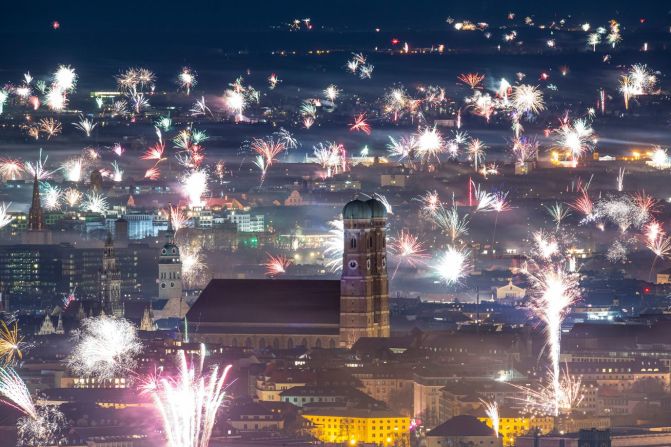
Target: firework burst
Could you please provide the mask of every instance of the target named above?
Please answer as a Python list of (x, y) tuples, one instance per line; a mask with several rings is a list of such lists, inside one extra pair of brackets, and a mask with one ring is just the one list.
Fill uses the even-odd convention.
[(468, 275), (472, 268), (470, 260), (471, 255), (469, 250), (464, 248), (460, 248), (453, 246), (448, 246), (443, 253), (439, 255), (432, 267), (442, 282), (449, 286), (460, 283), (466, 275)]
[(391, 278), (394, 278), (401, 264), (405, 264), (412, 268), (416, 268), (420, 265), (425, 264), (429, 257), (423, 244), (418, 237), (413, 235), (403, 229), (396, 238), (393, 238), (390, 244), (390, 254), (397, 259), (397, 264)]
[(140, 352), (142, 345), (138, 339), (135, 326), (130, 322), (124, 319), (102, 315), (98, 317), (83, 319), (81, 329), (74, 335), (74, 348), (67, 361), (68, 366), (73, 372), (89, 377), (96, 377), (102, 379), (111, 379), (133, 368), (135, 364), (135, 357)]
[(469, 86), (471, 89), (475, 89), (479, 87), (482, 82), (485, 78), (485, 75), (481, 75), (477, 73), (469, 73), (467, 74), (461, 74), (458, 78), (458, 80)]
[(164, 432), (170, 447), (206, 447), (209, 442), (218, 411), (225, 399), (225, 384), (231, 365), (221, 370), (217, 365), (208, 373), (203, 372), (203, 364), (205, 352), (203, 347), (199, 366), (190, 365), (187, 361), (184, 351), (179, 351), (177, 358), (179, 363), (177, 377), (149, 377), (143, 391), (151, 395), (154, 405), (161, 417)]
[(266, 268), (265, 274), (270, 277), (275, 277), (280, 275), (286, 273), (286, 269), (291, 265), (291, 261), (286, 257), (281, 255), (275, 256), (271, 255), (267, 253), (267, 261), (263, 264)]
[(188, 67), (184, 67), (178, 76), (177, 80), (179, 87), (185, 91), (187, 95), (189, 95), (192, 87), (197, 84), (196, 74)]
[(15, 363), (15, 361), (23, 359), (22, 347), (24, 346), (23, 339), (19, 334), (18, 329), (18, 323), (14, 322), (13, 326), (9, 326), (2, 320), (0, 328), (0, 356), (5, 366), (11, 365)]

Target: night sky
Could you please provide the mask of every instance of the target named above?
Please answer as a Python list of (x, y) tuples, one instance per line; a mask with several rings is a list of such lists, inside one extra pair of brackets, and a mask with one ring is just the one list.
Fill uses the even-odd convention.
[(505, 22), (506, 12), (515, 11), (520, 18), (532, 14), (539, 20), (558, 19), (570, 14), (578, 19), (604, 22), (610, 18), (616, 18), (625, 25), (634, 25), (644, 16), (652, 25), (667, 26), (671, 22), (670, 3), (663, 1), (599, 1), (567, 0), (550, 2), (481, 0), (456, 1), (418, 0), (366, 0), (324, 1), (320, 0), (258, 1), (194, 0), (133, 1), (129, 0), (103, 1), (64, 0), (56, 1), (38, 0), (30, 2), (10, 1), (2, 4), (2, 31), (29, 32), (48, 30), (54, 20), (60, 21), (62, 32), (92, 31), (107, 32), (134, 32), (167, 30), (174, 32), (187, 32), (191, 30), (220, 31), (243, 29), (264, 29), (287, 22), (293, 18), (311, 17), (316, 26), (358, 29), (381, 27), (388, 29), (427, 28), (435, 29), (445, 26), (445, 18), (449, 16), (490, 22), (494, 24)]

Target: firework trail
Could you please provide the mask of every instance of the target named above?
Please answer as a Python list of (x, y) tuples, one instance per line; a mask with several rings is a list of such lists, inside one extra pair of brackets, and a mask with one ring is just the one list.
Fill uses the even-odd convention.
[(81, 329), (74, 335), (74, 348), (67, 360), (68, 367), (77, 374), (107, 380), (111, 379), (126, 371), (132, 370), (135, 364), (135, 356), (141, 351), (142, 345), (138, 339), (135, 326), (130, 322), (124, 319), (102, 315), (98, 317), (83, 319)]
[(533, 289), (530, 305), (530, 311), (545, 324), (546, 344), (549, 351), (549, 358), (551, 367), (552, 406), (554, 415), (558, 415), (560, 410), (565, 391), (561, 386), (560, 373), (561, 326), (572, 305), (579, 299), (579, 295), (577, 275), (565, 271), (564, 263), (557, 262), (537, 265), (538, 271), (534, 273), (526, 272)]
[(498, 405), (495, 401), (493, 402), (488, 402), (484, 400), (480, 399), (485, 411), (485, 413), (489, 419), (491, 423), (491, 427), (494, 431), (497, 438), (499, 437), (500, 423), (500, 419)]
[(617, 189), (618, 193), (623, 191), (623, 186), (624, 176), (626, 172), (625, 168), (620, 168), (618, 172), (617, 181)]
[(161, 416), (164, 433), (170, 447), (208, 447), (218, 410), (222, 405), (226, 396), (225, 389), (226, 380), (231, 367), (230, 365), (222, 370), (217, 365), (208, 373), (204, 372), (202, 364), (205, 353), (201, 352), (200, 366), (196, 366), (188, 364), (184, 351), (180, 351), (177, 357), (179, 363), (177, 377), (163, 377), (149, 378), (143, 390), (151, 395), (156, 409)]

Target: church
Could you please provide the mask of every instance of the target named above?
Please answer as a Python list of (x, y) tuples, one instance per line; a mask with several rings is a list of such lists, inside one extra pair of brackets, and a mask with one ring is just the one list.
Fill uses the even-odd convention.
[(386, 248), (386, 233), (387, 211), (383, 203), (375, 199), (364, 201), (356, 199), (346, 204), (343, 210), (344, 238), (342, 273), (340, 280), (319, 280), (269, 279), (263, 280), (215, 279), (210, 282), (187, 313), (189, 337), (191, 341), (217, 343), (233, 347), (288, 349), (300, 346), (311, 348), (350, 348), (360, 337), (390, 337)]

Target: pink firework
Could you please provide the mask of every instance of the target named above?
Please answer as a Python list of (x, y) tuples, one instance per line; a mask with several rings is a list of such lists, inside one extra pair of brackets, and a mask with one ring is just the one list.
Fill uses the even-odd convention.
[(112, 148), (112, 152), (116, 154), (117, 156), (121, 157), (125, 150), (119, 143), (115, 143)]
[(420, 265), (425, 264), (429, 256), (425, 248), (424, 244), (420, 241), (418, 237), (402, 230), (397, 237), (393, 239), (390, 245), (390, 252), (397, 260), (397, 265), (392, 275), (392, 279), (394, 278), (401, 264), (404, 263), (411, 267), (415, 268)]
[(0, 178), (6, 181), (9, 180), (15, 180), (19, 178), (24, 169), (24, 167), (21, 161), (14, 159), (2, 158), (0, 161)]
[(642, 215), (646, 216), (650, 216), (657, 211), (658, 205), (656, 199), (648, 195), (644, 191), (638, 193), (634, 196), (634, 200), (640, 211)]
[(203, 363), (205, 354), (204, 348), (200, 355), (200, 363), (196, 366), (188, 363), (184, 351), (180, 351), (177, 357), (178, 363), (178, 372), (176, 377), (162, 377), (158, 374), (146, 378), (142, 391), (151, 395), (155, 408), (161, 417), (164, 433), (170, 447), (203, 447), (208, 445), (216, 419), (218, 411), (223, 404), (226, 396), (226, 381), (231, 365), (222, 369), (217, 365), (208, 372), (203, 371)]
[(365, 113), (362, 113), (354, 117), (354, 122), (350, 126), (350, 131), (358, 131), (363, 132), (368, 135), (372, 134), (371, 133), (371, 127), (366, 119)]
[(587, 220), (592, 216), (594, 206), (592, 201), (588, 194), (586, 189), (581, 188), (581, 194), (570, 206), (577, 211), (584, 215)]
[(163, 155), (165, 150), (165, 146), (162, 142), (157, 142), (157, 143), (147, 149), (147, 150), (140, 158), (143, 160), (153, 160), (160, 161), (164, 160)]
[(257, 138), (253, 139), (250, 145), (251, 149), (265, 160), (265, 166), (269, 167), (272, 165), (278, 155), (286, 149), (284, 144), (279, 141), (275, 141), (271, 136), (270, 138), (262, 139)]
[(145, 178), (151, 180), (158, 180), (160, 177), (160, 170), (155, 166), (146, 171), (144, 177)]
[(268, 259), (264, 265), (266, 268), (266, 275), (271, 277), (275, 277), (282, 274), (286, 273), (286, 269), (291, 265), (291, 261), (286, 257), (281, 255), (277, 256), (273, 256), (267, 253)]

